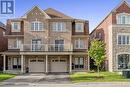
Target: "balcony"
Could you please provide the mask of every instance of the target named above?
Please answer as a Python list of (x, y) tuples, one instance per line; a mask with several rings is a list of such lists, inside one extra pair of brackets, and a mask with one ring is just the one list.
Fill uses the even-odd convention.
[(72, 46), (69, 44), (63, 45), (65, 44), (24, 44), (19, 47), (21, 48), (16, 48), (12, 46), (9, 46), (8, 49), (11, 50), (17, 50), (21, 51), (34, 52), (67, 52), (72, 51)]

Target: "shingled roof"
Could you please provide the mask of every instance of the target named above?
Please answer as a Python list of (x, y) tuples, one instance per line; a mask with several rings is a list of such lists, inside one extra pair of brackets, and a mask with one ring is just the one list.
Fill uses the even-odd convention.
[(0, 27), (3, 29), (5, 29), (5, 23), (4, 25), (1, 21), (0, 23)]
[(74, 19), (72, 17), (65, 15), (65, 14), (58, 11), (52, 8), (49, 8), (43, 11), (48, 14), (51, 18), (57, 18), (70, 19)]

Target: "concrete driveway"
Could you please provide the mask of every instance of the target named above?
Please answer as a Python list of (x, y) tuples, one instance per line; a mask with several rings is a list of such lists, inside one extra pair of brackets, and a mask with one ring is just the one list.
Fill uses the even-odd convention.
[(69, 78), (69, 74), (65, 73), (50, 74), (36, 73), (28, 73), (30, 74), (19, 75), (11, 79), (7, 80), (5, 80), (5, 81), (0, 83), (0, 86), (5, 85), (26, 85), (41, 84), (67, 84), (71, 83), (70, 79)]
[(130, 82), (92, 82), (76, 83), (71, 83), (70, 79), (69, 78), (69, 74), (65, 73), (51, 74), (35, 73), (29, 73), (31, 74), (27, 74), (16, 76), (16, 77), (5, 81), (0, 83), (0, 87), (130, 87)]

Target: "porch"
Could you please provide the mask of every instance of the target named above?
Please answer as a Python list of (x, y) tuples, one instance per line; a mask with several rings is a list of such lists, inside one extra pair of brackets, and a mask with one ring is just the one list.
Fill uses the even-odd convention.
[[(70, 73), (78, 71), (88, 71), (89, 67), (89, 61), (87, 55), (83, 55), (61, 54), (63, 55), (59, 54), (44, 55), (42, 54), (43, 55), (30, 54), (26, 55), (24, 54), (14, 55), (4, 54), (3, 57), (3, 71), (8, 73), (12, 73), (16, 74), (15, 73), (19, 74), (31, 72), (39, 72), (43, 73), (58, 72), (68, 72)], [(6, 64), (7, 63), (9, 64)]]

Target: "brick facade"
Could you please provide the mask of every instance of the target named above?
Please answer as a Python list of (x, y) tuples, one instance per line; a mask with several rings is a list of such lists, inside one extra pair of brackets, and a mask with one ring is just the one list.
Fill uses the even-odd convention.
[(120, 5), (113, 10), (112, 11), (97, 27), (92, 31), (90, 35), (91, 39), (91, 40), (95, 38), (96, 38), (100, 37), (98, 35), (99, 32), (103, 34), (101, 34), (102, 36), (102, 40), (105, 42), (106, 46), (106, 60), (108, 61), (108, 65), (104, 65), (107, 66), (109, 71), (118, 71), (117, 62), (118, 64), (117, 55), (121, 53), (126, 53), (124, 52), (128, 53), (130, 52), (129, 50), (129, 46), (127, 45), (128, 46), (123, 46), (117, 45), (117, 35), (121, 33), (128, 33), (129, 35), (129, 24), (128, 26), (126, 25), (121, 25), (117, 24), (117, 15), (120, 13), (130, 13), (130, 11), (129, 4), (125, 1), (123, 1)]

